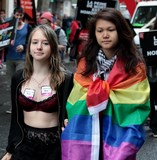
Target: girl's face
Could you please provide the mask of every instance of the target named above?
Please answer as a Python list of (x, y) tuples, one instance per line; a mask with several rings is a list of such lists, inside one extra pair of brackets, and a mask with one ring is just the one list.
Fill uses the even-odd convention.
[(96, 23), (96, 27), (95, 32), (96, 38), (98, 43), (102, 48), (107, 58), (112, 58), (115, 54), (115, 48), (118, 42), (118, 34), (116, 28), (116, 27), (112, 22), (101, 19), (99, 19)]
[(49, 61), (49, 57), (51, 56), (51, 48), (49, 43), (42, 30), (40, 29), (36, 31), (33, 35), (31, 40), (30, 49), (30, 53), (32, 56), (34, 60), (41, 61), (46, 62), (44, 61)]

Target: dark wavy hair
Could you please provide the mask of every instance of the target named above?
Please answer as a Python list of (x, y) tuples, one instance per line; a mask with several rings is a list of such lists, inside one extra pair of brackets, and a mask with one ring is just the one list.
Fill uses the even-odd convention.
[(15, 8), (13, 13), (15, 14), (16, 12), (23, 13), (24, 13), (24, 12), (23, 8), (18, 6), (18, 7)]
[(85, 58), (86, 62), (86, 67), (84, 72), (83, 75), (89, 75), (93, 73), (97, 70), (96, 61), (96, 57), (100, 48), (100, 46), (97, 42), (95, 34), (96, 24), (97, 21), (101, 19), (104, 20), (112, 22), (116, 27), (117, 32), (119, 41), (115, 50), (117, 54), (117, 59), (122, 60), (125, 64), (124, 68), (126, 73), (133, 72), (135, 72), (135, 68), (137, 64), (139, 61), (144, 62), (143, 56), (142, 55), (137, 48), (133, 40), (134, 36), (133, 32), (127, 21), (119, 11), (113, 8), (105, 8), (105, 9), (98, 11), (94, 16), (89, 19), (88, 24), (89, 34), (89, 38), (85, 46), (82, 51), (82, 53), (80, 57), (78, 57), (78, 63), (83, 58)]

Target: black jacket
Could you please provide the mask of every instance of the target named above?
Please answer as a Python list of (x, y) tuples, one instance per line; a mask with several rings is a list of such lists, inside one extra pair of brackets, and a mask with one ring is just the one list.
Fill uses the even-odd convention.
[[(25, 81), (23, 77), (23, 70), (19, 70), (13, 75), (11, 83), (11, 92), (12, 110), (11, 121), (9, 134), (8, 139), (8, 145), (6, 149), (8, 153), (13, 153), (15, 148), (22, 142), (24, 135), (23, 129), (24, 123), (23, 111), (20, 106), (19, 108), (18, 105), (18, 100), (17, 102), (19, 88), (22, 83), (23, 82)], [(60, 126), (63, 126), (63, 122), (66, 116), (66, 110), (65, 108), (67, 99), (73, 86), (73, 75), (72, 73), (68, 73), (66, 74), (65, 75), (65, 81), (58, 87), (57, 91), (59, 102), (59, 116)]]

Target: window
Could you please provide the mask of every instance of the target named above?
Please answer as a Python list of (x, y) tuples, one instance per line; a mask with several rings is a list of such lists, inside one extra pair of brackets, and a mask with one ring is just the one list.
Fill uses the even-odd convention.
[(146, 24), (153, 18), (156, 16), (157, 10), (157, 6), (142, 6), (144, 7), (139, 7), (136, 12), (136, 13), (132, 22), (133, 27), (140, 28), (144, 26)]

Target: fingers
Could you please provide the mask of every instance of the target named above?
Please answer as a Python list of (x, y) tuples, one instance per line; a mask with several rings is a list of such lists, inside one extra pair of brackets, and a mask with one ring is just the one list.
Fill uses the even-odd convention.
[(12, 154), (8, 153), (6, 153), (1, 160), (11, 160)]
[(64, 126), (66, 126), (61, 128), (62, 131), (64, 131), (65, 127), (69, 124), (68, 123), (68, 119), (65, 119), (64, 122)]
[(23, 45), (20, 45), (16, 47), (16, 51), (18, 52), (22, 52), (24, 49)]
[(65, 128), (68, 124), (68, 119), (65, 119), (64, 122)]

